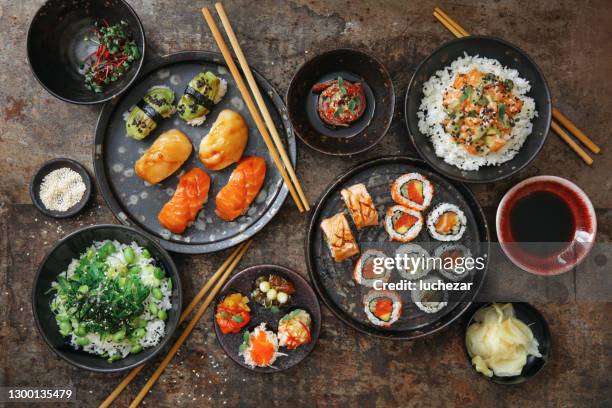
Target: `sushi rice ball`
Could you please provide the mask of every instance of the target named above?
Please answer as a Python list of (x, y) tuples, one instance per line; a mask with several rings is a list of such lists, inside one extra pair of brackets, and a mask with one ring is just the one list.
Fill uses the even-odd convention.
[(465, 231), (467, 222), (466, 217), (462, 210), (456, 205), (448, 203), (440, 203), (430, 212), (427, 218), (427, 228), (430, 235), (435, 239), (441, 241), (455, 241), (460, 240)]
[(364, 297), (364, 311), (369, 321), (373, 324), (380, 327), (388, 328), (400, 318), (402, 311), (402, 304), (400, 296), (394, 291), (384, 291), (370, 290)]
[(433, 197), (434, 189), (430, 181), (422, 175), (418, 173), (409, 173), (401, 176), (394, 181), (391, 186), (391, 191), (392, 199), (398, 204), (420, 211), (424, 211), (431, 203)]
[(431, 314), (436, 313), (448, 305), (448, 295), (447, 291), (437, 290), (418, 289), (427, 281), (427, 285), (441, 280), (432, 276), (431, 276), (422, 280), (417, 287), (417, 289), (411, 292), (411, 299), (420, 310), (426, 313)]
[(274, 332), (267, 330), (265, 323), (262, 323), (251, 332), (244, 331), (244, 339), (239, 350), (239, 355), (243, 356), (246, 365), (252, 368), (259, 367), (271, 367), (278, 357), (287, 355), (286, 354), (278, 352), (279, 344), (277, 336)]
[(409, 242), (416, 238), (423, 226), (423, 218), (420, 212), (400, 205), (396, 205), (387, 209), (387, 212), (385, 218), (385, 229), (392, 240), (402, 242)]
[[(439, 271), (443, 276), (451, 280), (456, 281), (463, 279), (470, 271), (465, 266), (465, 258), (472, 258), (471, 251), (466, 247), (459, 244), (452, 243), (450, 244), (445, 244), (441, 245), (434, 250), (434, 258), (441, 258), (442, 266)], [(458, 258), (463, 258), (463, 262), (458, 262)]]
[(419, 245), (410, 243), (411, 244), (404, 244), (397, 249), (396, 254), (400, 256), (403, 260), (405, 254), (408, 258), (407, 263), (407, 269), (402, 268), (398, 268), (399, 273), (404, 279), (413, 280), (420, 279), (429, 273), (432, 267), (431, 262), (428, 262), (429, 254), (424, 248)]
[(353, 278), (356, 283), (368, 287), (373, 287), (376, 281), (387, 282), (391, 275), (391, 270), (383, 267), (383, 274), (378, 274), (374, 272), (374, 259), (378, 258), (385, 259), (388, 257), (384, 252), (376, 250), (366, 250), (359, 258), (356, 262), (353, 271)]

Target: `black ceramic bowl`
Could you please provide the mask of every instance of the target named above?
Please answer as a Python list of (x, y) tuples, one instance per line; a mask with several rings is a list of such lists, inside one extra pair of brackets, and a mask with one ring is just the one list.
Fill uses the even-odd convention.
[[(215, 320), (214, 326), (217, 338), (225, 353), (240, 366), (256, 372), (267, 373), (273, 373), (283, 371), (295, 366), (305, 359), (313, 350), (317, 342), (321, 328), (321, 310), (316, 294), (305, 279), (295, 271), (279, 265), (257, 265), (248, 268), (235, 275), (225, 284), (215, 302), (215, 309), (227, 294), (238, 292), (249, 298), (249, 306), (251, 310), (251, 319), (241, 332), (236, 334), (223, 334)], [(266, 329), (277, 333), (279, 320), (286, 314), (298, 308), (303, 309), (309, 313), (312, 319), (311, 332), (311, 342), (291, 350), (282, 347), (278, 350), (288, 355), (280, 356), (275, 362), (273, 367), (258, 367), (252, 368), (245, 364), (243, 357), (239, 355), (239, 348), (243, 341), (243, 334), (245, 330), (251, 331), (261, 323), (266, 323)], [(255, 280), (261, 276), (267, 276), (271, 274), (279, 275), (291, 282), (295, 288), (295, 292), (285, 307), (281, 307), (279, 313), (275, 313), (256, 302), (251, 296)]]
[[(532, 306), (527, 303), (521, 302), (512, 302), (516, 318), (529, 326), (539, 344), (538, 348), (542, 356), (541, 358), (528, 355), (526, 364), (523, 369), (520, 375), (508, 377), (501, 377), (494, 375), (490, 378), (478, 373), (477, 374), (497, 384), (509, 385), (518, 384), (527, 381), (538, 373), (550, 359), (551, 347), (551, 334), (547, 322), (540, 312)], [(470, 318), (466, 326), (466, 333), (469, 326), (473, 323), (474, 315), (477, 311), (492, 305), (488, 303), (477, 308), (474, 313)], [(467, 350), (467, 343), (464, 335), (464, 348), (468, 359), (468, 363), (474, 368)]]
[[(54, 218), (66, 218), (74, 216), (78, 213), (85, 207), (91, 196), (92, 192), (92, 186), (91, 177), (83, 165), (73, 160), (65, 158), (57, 158), (49, 161), (42, 165), (38, 171), (33, 176), (30, 183), (30, 193), (31, 199), (36, 208), (44, 214)], [(63, 212), (47, 209), (40, 198), (40, 187), (43, 180), (46, 175), (53, 171), (65, 167), (69, 168), (80, 174), (86, 187), (86, 189), (81, 200), (67, 211)]]
[[(351, 49), (336, 49), (319, 54), (302, 65), (292, 79), (287, 95), (287, 104), (288, 114), (297, 135), (306, 145), (320, 152), (333, 155), (352, 155), (366, 151), (380, 141), (386, 133), (393, 118), (395, 99), (393, 83), (386, 69), (378, 59), (362, 51)], [(330, 127), (321, 120), (316, 109), (318, 97), (311, 89), (313, 85), (331, 79), (335, 79), (341, 75), (345, 80), (362, 83), (366, 99), (366, 109), (362, 116), (348, 127)]]
[[(543, 73), (531, 58), (519, 48), (503, 40), (485, 36), (471, 36), (449, 41), (436, 50), (419, 65), (410, 82), (405, 101), (405, 119), (409, 134), (418, 153), (433, 167), (447, 177), (463, 182), (482, 183), (500, 180), (518, 172), (534, 160), (546, 140), (551, 122), (551, 95)], [(527, 95), (534, 99), (538, 116), (532, 120), (533, 126), (532, 132), (514, 158), (498, 166), (482, 166), (476, 171), (466, 171), (445, 162), (443, 158), (437, 156), (429, 137), (419, 132), (417, 115), (423, 96), (423, 83), (438, 71), (448, 66), (457, 58), (462, 57), (465, 53), (497, 60), (506, 67), (517, 70), (521, 77), (529, 81), (531, 89)]]
[[(170, 339), (177, 326), (182, 306), (182, 294), (180, 278), (176, 267), (170, 255), (156, 242), (148, 238), (133, 228), (117, 225), (96, 225), (77, 230), (59, 241), (48, 253), (39, 266), (33, 286), (32, 297), (32, 309), (37, 327), (44, 340), (57, 355), (71, 364), (77, 367), (99, 372), (116, 372), (131, 369), (151, 359), (163, 349)], [(127, 243), (135, 242), (142, 247), (146, 247), (172, 280), (173, 288), (171, 300), (172, 304), (166, 323), (166, 334), (157, 346), (146, 349), (137, 354), (130, 354), (126, 358), (109, 363), (105, 358), (74, 349), (60, 333), (54, 316), (49, 306), (54, 294), (48, 292), (52, 282), (56, 280), (59, 274), (66, 270), (71, 260), (78, 257), (83, 252), (95, 241), (107, 240), (106, 239)]]
[[(127, 89), (136, 78), (142, 65), (145, 48), (145, 36), (141, 22), (131, 6), (123, 0), (48, 0), (38, 11), (30, 24), (27, 40), (27, 55), (33, 73), (44, 88), (56, 97), (64, 101), (77, 104), (95, 104), (107, 101)], [(116, 24), (123, 20), (127, 22), (133, 38), (141, 52), (140, 59), (132, 63), (131, 69), (119, 79), (111, 83), (99, 94), (87, 89), (84, 84), (84, 78), (81, 72), (82, 61), (96, 49), (96, 44), (85, 39), (92, 36), (92, 28), (95, 22), (105, 19), (111, 24)]]

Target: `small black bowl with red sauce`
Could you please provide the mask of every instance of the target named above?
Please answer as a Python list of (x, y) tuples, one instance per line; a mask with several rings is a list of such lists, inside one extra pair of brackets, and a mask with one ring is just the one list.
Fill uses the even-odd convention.
[(572, 182), (556, 176), (537, 176), (522, 181), (507, 192), (501, 201), (497, 211), (496, 222), (498, 240), (504, 252), (514, 264), (531, 273), (545, 276), (556, 275), (569, 271), (584, 260), (594, 244), (597, 230), (597, 222), (594, 207), (586, 194)]
[(392, 121), (395, 101), (394, 89), (390, 75), (380, 61), (371, 55), (354, 49), (335, 49), (316, 56), (300, 67), (291, 81), (287, 95), (287, 104), (288, 114), (297, 135), (308, 146), (320, 152), (333, 155), (351, 155), (360, 153), (372, 147), (384, 137)]

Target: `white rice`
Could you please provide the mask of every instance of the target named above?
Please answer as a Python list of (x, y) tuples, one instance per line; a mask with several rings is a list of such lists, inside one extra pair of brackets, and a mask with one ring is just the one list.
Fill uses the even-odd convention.
[[(146, 333), (139, 341), (142, 349), (157, 346), (165, 335), (165, 322), (150, 312), (148, 305), (152, 303), (156, 305), (158, 309), (167, 311), (172, 308), (171, 298), (172, 292), (168, 286), (167, 278), (159, 284), (159, 280), (155, 278), (149, 269), (144, 267), (152, 264), (153, 259), (142, 257), (143, 249), (135, 241), (128, 245), (114, 240), (112, 242), (116, 249), (114, 253), (109, 255), (106, 262), (112, 268), (120, 267), (126, 264), (123, 250), (129, 246), (135, 251), (137, 262), (133, 264), (141, 267), (141, 273), (140, 278), (145, 286), (153, 287), (158, 286), (164, 296), (159, 301), (151, 293), (144, 302), (144, 312), (139, 317), (147, 322)], [(70, 344), (76, 349), (82, 349), (89, 353), (103, 356), (120, 355), (123, 359), (129, 354), (132, 345), (127, 339), (121, 342), (113, 341), (110, 335), (103, 340), (99, 334), (92, 332), (85, 334), (90, 343), (85, 346), (79, 346), (76, 342), (77, 336), (72, 332), (70, 338)], [(59, 313), (66, 313), (63, 300), (57, 294), (51, 302)], [(65, 273), (66, 278), (72, 277), (79, 263), (79, 258), (74, 258), (70, 263)], [(95, 241), (91, 247), (97, 251), (106, 241)], [(73, 330), (77, 330), (77, 325), (73, 323)], [(58, 285), (54, 281), (51, 286)]]
[[(532, 131), (532, 119), (538, 115), (534, 100), (526, 95), (532, 87), (528, 81), (520, 77), (517, 70), (505, 67), (498, 60), (474, 56), (470, 56), (466, 53), (443, 69), (438, 71), (427, 81), (423, 85), (423, 97), (417, 115), (419, 119), (418, 126), (421, 133), (430, 137), (437, 156), (443, 158), (445, 162), (464, 170), (478, 170), (481, 166), (498, 165), (511, 160), (517, 153)], [(475, 68), (483, 72), (495, 74), (504, 80), (510, 79), (514, 82), (512, 93), (524, 102), (521, 112), (515, 116), (515, 125), (512, 130), (508, 143), (497, 152), (492, 152), (484, 156), (475, 156), (468, 153), (462, 146), (455, 143), (451, 135), (446, 132), (442, 124), (447, 115), (444, 111), (443, 102), (444, 93), (452, 84), (457, 75), (466, 73)]]

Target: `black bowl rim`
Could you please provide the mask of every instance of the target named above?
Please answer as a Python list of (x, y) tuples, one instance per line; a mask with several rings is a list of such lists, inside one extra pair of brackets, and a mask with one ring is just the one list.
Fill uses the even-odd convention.
[[(522, 170), (532, 163), (538, 155), (543, 147), (549, 135), (552, 118), (552, 99), (550, 89), (547, 81), (541, 69), (536, 63), (525, 51), (511, 43), (498, 37), (482, 35), (473, 35), (465, 37), (457, 38), (444, 43), (433, 51), (418, 65), (410, 81), (405, 95), (404, 110), (404, 123), (410, 137), (412, 143), (419, 155), (432, 167), (437, 171), (447, 177), (457, 181), (479, 184), (499, 181), (515, 174)], [(536, 150), (526, 162), (506, 173), (484, 180), (472, 180), (461, 176), (458, 168), (457, 174), (440, 169), (437, 165), (430, 160), (427, 155), (423, 154), (422, 149), (418, 143), (416, 143), (415, 136), (411, 130), (409, 123), (408, 110), (408, 101), (410, 93), (415, 83), (417, 75), (425, 63), (430, 60), (432, 56), (452, 44), (469, 40), (483, 40), (496, 42), (504, 46), (509, 47), (523, 56), (533, 66), (540, 77), (542, 83), (545, 91), (545, 97), (548, 102), (546, 108), (547, 112), (545, 126), (546, 131), (544, 133), (541, 141)]]
[(132, 227), (114, 224), (98, 224), (81, 228), (70, 233), (61, 239), (48, 251), (38, 267), (32, 286), (32, 295), (31, 304), (33, 316), (39, 333), (49, 348), (59, 357), (73, 366), (95, 372), (110, 373), (126, 371), (143, 364), (156, 357), (167, 345), (172, 338), (175, 331), (179, 325), (179, 321), (169, 332), (166, 326), (166, 334), (158, 346), (157, 350), (149, 355), (125, 367), (112, 368), (96, 368), (71, 360), (58, 351), (51, 343), (46, 333), (42, 328), (36, 307), (37, 303), (36, 288), (44, 266), (48, 260), (55, 252), (57, 248), (67, 240), (85, 231), (106, 228), (113, 228), (125, 230), (137, 235), (150, 242), (166, 259), (170, 267), (168, 272), (174, 279), (173, 283), (177, 293), (178, 311), (182, 311), (183, 295), (180, 275), (176, 266), (170, 254), (158, 243)]
[[(501, 385), (514, 386), (521, 384), (533, 378), (542, 371), (544, 367), (548, 364), (552, 350), (552, 336), (547, 321), (540, 311), (530, 304), (526, 302), (485, 302), (476, 308), (470, 316), (465, 326), (463, 338), (463, 346), (468, 363), (477, 375), (484, 378), (490, 382)], [(532, 313), (541, 321), (545, 339), (548, 344), (548, 353), (542, 358), (543, 362), (539, 369), (536, 372), (529, 376), (525, 376), (521, 374), (517, 376), (505, 377), (487, 377), (477, 371), (471, 361), (471, 358), (468, 352), (466, 338), (467, 330), (473, 322), (474, 315), (480, 310), (493, 304), (494, 303), (511, 303), (512, 305), (519, 304), (531, 310)], [(495, 379), (497, 378), (516, 379), (513, 382), (499, 381)]]
[(37, 74), (32, 64), (30, 56), (31, 52), (30, 47), (30, 42), (33, 26), (40, 14), (42, 10), (50, 0), (46, 0), (44, 4), (37, 10), (32, 19), (29, 26), (26, 39), (26, 57), (31, 71), (33, 75), (43, 88), (51, 95), (65, 102), (78, 105), (94, 105), (104, 103), (116, 97), (126, 91), (139, 78), (139, 73), (144, 63), (146, 44), (146, 37), (143, 25), (138, 15), (132, 6), (124, 0), (115, 0), (122, 3), (133, 16), (137, 23), (138, 28), (137, 33), (142, 39), (142, 45), (141, 56), (137, 66), (131, 68), (136, 70), (131, 80), (126, 83), (124, 87), (123, 87), (113, 94), (99, 100), (87, 101), (77, 101), (63, 96), (51, 90), (41, 79)]
[(441, 331), (450, 326), (466, 313), (475, 302), (475, 298), (482, 288), (488, 271), (490, 259), (490, 231), (484, 211), (473, 191), (467, 184), (453, 180), (449, 181), (456, 188), (461, 189), (473, 203), (478, 212), (478, 216), (485, 222), (478, 226), (485, 232), (486, 251), (487, 257), (482, 279), (474, 294), (473, 299), (469, 302), (460, 302), (462, 309), (446, 323), (428, 332), (416, 335), (400, 336), (386, 335), (381, 333), (367, 331), (358, 326), (351, 320), (338, 311), (338, 307), (329, 300), (327, 294), (319, 286), (314, 276), (314, 270), (309, 252), (313, 228), (319, 228), (314, 223), (319, 213), (324, 200), (341, 180), (363, 169), (378, 163), (389, 163), (407, 161), (428, 167), (434, 174), (438, 171), (422, 159), (404, 155), (393, 155), (372, 158), (360, 162), (341, 173), (325, 187), (312, 210), (308, 222), (308, 228), (304, 242), (305, 259), (309, 277), (315, 291), (323, 303), (338, 320), (360, 333), (377, 338), (395, 341), (406, 341), (420, 339)]
[[(395, 110), (395, 89), (392, 78), (385, 66), (376, 56), (363, 50), (349, 47), (341, 47), (327, 50), (315, 55), (300, 65), (291, 78), (285, 97), (285, 104), (287, 108), (287, 113), (294, 132), (304, 144), (316, 151), (327, 155), (336, 156), (353, 156), (364, 152), (372, 148), (380, 142), (388, 132), (392, 124)], [(288, 100), (289, 94), (295, 85), (298, 76), (306, 66), (316, 59), (332, 53), (340, 51), (353, 53), (363, 55), (375, 61), (379, 67), (379, 71), (385, 78), (390, 85), (391, 97), (390, 102), (391, 106), (390, 110), (391, 114), (384, 129), (376, 140), (368, 146), (360, 150), (348, 153), (336, 152), (330, 152), (319, 148), (313, 145), (297, 131), (294, 122), (294, 115), (289, 106)], [(352, 137), (356, 137), (360, 134), (358, 134)]]
[(215, 298), (214, 303), (215, 309), (221, 298), (221, 294), (226, 291), (233, 283), (244, 275), (252, 270), (269, 269), (277, 270), (290, 275), (292, 279), (301, 280), (312, 292), (313, 298), (317, 307), (316, 312), (318, 316), (317, 329), (317, 336), (314, 340), (314, 343), (308, 352), (297, 362), (293, 365), (283, 368), (279, 368), (274, 371), (262, 371), (244, 366), (237, 361), (233, 357), (226, 348), (225, 343), (221, 341), (218, 325), (213, 316), (213, 322), (215, 335), (219, 344), (226, 355), (238, 366), (252, 372), (264, 374), (273, 374), (289, 370), (299, 365), (308, 358), (316, 347), (321, 333), (322, 325), (322, 314), (321, 305), (316, 290), (313, 289), (313, 285), (298, 272), (286, 266), (275, 264), (258, 264), (246, 268), (240, 271), (230, 278), (223, 286)]
[[(72, 217), (81, 212), (90, 200), (92, 193), (92, 185), (93, 185), (91, 176), (85, 167), (80, 163), (75, 160), (67, 158), (55, 158), (44, 163), (32, 176), (30, 182), (29, 189), (31, 200), (35, 207), (43, 214), (53, 218), (60, 219)], [(72, 208), (67, 211), (62, 213), (49, 210), (39, 203), (40, 198), (38, 194), (36, 193), (35, 188), (34, 181), (41, 173), (45, 169), (49, 166), (56, 163), (66, 163), (79, 169), (79, 174), (84, 175), (83, 180), (86, 186), (85, 196)]]
[[(120, 99), (114, 99), (103, 106), (98, 115), (94, 135), (94, 142), (92, 146), (92, 158), (96, 185), (104, 200), (116, 219), (124, 225), (133, 226), (143, 234), (154, 240), (167, 250), (177, 253), (198, 255), (217, 252), (232, 247), (227, 244), (222, 246), (217, 242), (205, 244), (186, 244), (172, 242), (143, 229), (129, 217), (124, 218), (120, 215), (123, 211), (122, 206), (112, 192), (104, 170), (104, 161), (99, 158), (98, 147), (104, 144), (97, 142), (106, 137), (106, 126)], [(163, 66), (188, 61), (197, 60), (212, 61), (217, 64), (227, 66), (222, 54), (217, 52), (204, 50), (184, 50), (158, 56), (147, 62), (143, 70), (138, 73), (137, 79), (141, 80), (154, 71)], [(287, 153), (292, 164), (297, 170), (298, 150), (297, 141), (292, 137), (293, 127), (289, 119), (283, 115), (287, 110), (283, 99), (269, 81), (256, 70), (252, 69), (253, 74), (259, 85), (268, 96), (277, 111), (286, 131), (280, 135), (287, 135)], [(283, 182), (268, 210), (254, 223), (240, 234), (245, 237), (241, 241), (234, 244), (234, 246), (251, 238), (263, 229), (278, 213), (285, 202), (289, 193), (287, 185)], [(270, 217), (259, 225), (260, 220)]]

